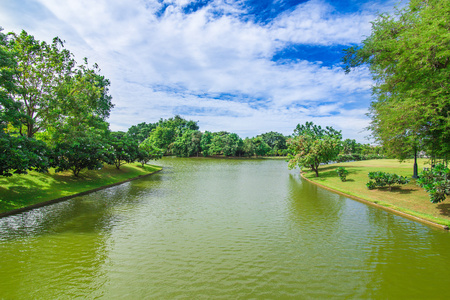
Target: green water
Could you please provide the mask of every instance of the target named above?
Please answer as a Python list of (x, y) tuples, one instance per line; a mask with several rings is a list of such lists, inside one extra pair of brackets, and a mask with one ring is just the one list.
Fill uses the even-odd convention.
[(288, 171), (286, 162), (278, 160), (169, 159), (157, 162), (165, 168), (158, 174), (82, 197), (0, 220), (0, 299), (71, 299), (75, 298), (130, 299), (302, 299), (318, 298), (450, 299), (450, 234), (365, 205), (319, 188), (301, 180), (297, 171)]

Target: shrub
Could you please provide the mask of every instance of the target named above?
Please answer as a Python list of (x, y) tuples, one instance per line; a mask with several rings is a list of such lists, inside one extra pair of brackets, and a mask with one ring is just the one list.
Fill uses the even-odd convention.
[(366, 183), (367, 188), (370, 190), (372, 190), (376, 188), (377, 187), (375, 182), (373, 181), (368, 181), (370, 182)]
[(346, 181), (346, 177), (348, 173), (348, 169), (347, 171), (344, 167), (338, 167), (336, 170), (337, 173), (342, 182), (345, 182)]
[(430, 197), (430, 201), (433, 203), (438, 203), (444, 201), (449, 194), (450, 196), (450, 170), (442, 164), (439, 164), (430, 170), (421, 172), (418, 181), (417, 179), (417, 184), (426, 190)]
[(375, 182), (371, 181), (365, 185), (370, 189), (372, 189), (376, 187), (381, 187), (388, 186), (390, 191), (392, 188), (392, 186), (396, 184), (401, 185), (409, 183), (409, 179), (405, 177), (397, 175), (398, 174), (392, 174), (379, 171), (377, 172), (369, 172), (368, 176), (370, 180), (371, 179), (376, 181)]

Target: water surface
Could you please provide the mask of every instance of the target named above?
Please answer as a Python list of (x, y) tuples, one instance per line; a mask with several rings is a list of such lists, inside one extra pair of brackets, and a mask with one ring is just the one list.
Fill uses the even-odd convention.
[(322, 189), (300, 179), (297, 171), (289, 171), (285, 162), (280, 160), (228, 160), (168, 158), (158, 162), (165, 169), (160, 173), (92, 194), (6, 218), (0, 219), (0, 299), (59, 299), (78, 298), (131, 299), (162, 299), (185, 298), (207, 299), (352, 298), (450, 298), (450, 234), (360, 203)]

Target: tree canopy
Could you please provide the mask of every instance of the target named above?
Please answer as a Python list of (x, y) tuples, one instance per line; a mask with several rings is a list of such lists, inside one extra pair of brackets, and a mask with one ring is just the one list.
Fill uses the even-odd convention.
[(348, 48), (343, 60), (347, 72), (356, 67), (363, 65), (368, 65), (375, 82), (373, 89), (374, 100), (370, 109), (371, 123), (370, 128), (375, 138), (392, 154), (400, 158), (405, 158), (414, 149), (419, 147), (437, 156), (448, 157), (450, 153), (450, 46), (450, 2), (439, 0), (411, 0), (408, 6), (391, 15), (381, 13), (373, 23), (371, 35), (364, 40), (361, 45)]
[(294, 132), (294, 136), (288, 140), (288, 145), (292, 154), (289, 155), (289, 168), (291, 169), (297, 166), (301, 168), (309, 168), (314, 171), (317, 177), (320, 175), (318, 169), (320, 164), (327, 163), (336, 159), (340, 151), (342, 137), (341, 132), (336, 130), (331, 127), (322, 128), (321, 126), (315, 125), (311, 122), (307, 122), (303, 125), (298, 124)]

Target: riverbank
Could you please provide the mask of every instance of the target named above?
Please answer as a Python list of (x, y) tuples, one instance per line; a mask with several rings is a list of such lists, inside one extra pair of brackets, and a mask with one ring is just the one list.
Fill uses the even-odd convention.
[[(370, 190), (364, 185), (369, 181), (368, 173), (372, 171), (381, 171), (411, 177), (412, 171), (413, 161), (409, 160), (400, 163), (398, 160), (389, 159), (373, 160), (353, 162), (340, 163), (329, 165), (324, 165), (319, 168), (319, 177), (315, 177), (314, 172), (308, 171), (301, 173), (305, 179), (358, 200), (360, 199), (392, 211), (396, 211), (400, 214), (406, 214), (411, 216), (419, 221), (429, 222), (437, 224), (441, 227), (450, 227), (450, 200), (435, 204), (430, 202), (428, 195), (423, 189), (416, 185), (415, 180), (411, 180), (409, 184), (398, 187), (394, 187), (391, 192), (387, 187)], [(346, 168), (349, 172), (346, 182), (342, 182), (337, 175), (336, 169), (341, 166)], [(427, 159), (420, 159), (418, 162), (419, 172), (425, 167), (429, 167)]]
[(151, 165), (142, 166), (136, 162), (135, 164), (127, 164), (118, 169), (114, 166), (105, 165), (103, 169), (99, 170), (89, 171), (85, 170), (80, 173), (78, 178), (74, 176), (71, 171), (55, 173), (53, 169), (46, 173), (29, 172), (27, 175), (17, 175), (7, 178), (6, 177), (0, 178), (0, 217), (19, 209), (24, 210), (25, 208), (36, 207), (44, 205), (50, 201), (53, 202), (61, 201), (83, 194), (115, 185), (160, 171), (163, 167)]

